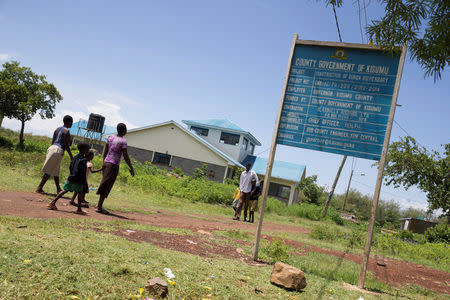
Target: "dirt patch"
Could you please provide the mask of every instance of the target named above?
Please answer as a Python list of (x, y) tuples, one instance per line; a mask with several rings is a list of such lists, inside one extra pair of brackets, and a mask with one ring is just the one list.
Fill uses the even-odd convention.
[[(87, 218), (110, 221), (120, 219), (159, 227), (178, 228), (188, 229), (194, 232), (210, 232), (219, 230), (237, 230), (254, 231), (257, 227), (253, 224), (233, 221), (227, 218), (194, 214), (188, 215), (182, 215), (167, 211), (161, 212), (155, 211), (151, 214), (114, 212), (110, 215), (104, 215), (96, 213), (93, 208), (86, 209), (88, 216), (80, 216), (73, 213), (77, 208), (68, 205), (68, 200), (63, 199), (58, 202), (59, 211), (50, 211), (46, 209), (47, 201), (45, 196), (31, 193), (0, 192), (0, 214), (44, 219), (59, 218)], [(238, 248), (217, 243), (221, 239), (232, 241), (242, 245), (251, 245), (252, 243), (225, 237), (213, 237), (207, 234), (198, 235), (180, 235), (150, 231), (128, 231), (120, 229), (112, 233), (134, 242), (147, 242), (162, 248), (185, 252), (204, 257), (222, 257), (232, 259), (238, 259), (250, 264), (255, 263)], [(369, 260), (369, 271), (373, 272), (377, 279), (393, 286), (402, 286), (406, 284), (414, 284), (438, 292), (450, 294), (450, 274), (444, 271), (438, 270), (404, 261), (376, 257)], [(287, 244), (297, 249), (290, 255), (304, 255), (312, 251), (334, 256), (361, 264), (362, 259), (360, 255), (320, 248), (312, 245), (286, 239)], [(302, 234), (308, 234), (311, 230), (294, 226), (264, 223), (264, 231), (275, 231)], [(274, 238), (263, 234), (264, 239), (271, 240)]]
[[(187, 215), (183, 215), (168, 211), (148, 210), (153, 214), (146, 214), (130, 212), (124, 212), (110, 211), (112, 215), (105, 215), (96, 213), (94, 208), (84, 209), (88, 214), (87, 216), (81, 216), (73, 213), (77, 209), (68, 204), (68, 200), (63, 198), (57, 202), (58, 211), (50, 211), (45, 208), (48, 203), (46, 196), (34, 193), (6, 192), (0, 192), (0, 214), (5, 215), (9, 215), (48, 219), (55, 218), (89, 218), (101, 220), (115, 220), (119, 219), (132, 221), (143, 224), (173, 228), (182, 228), (194, 231), (203, 230), (211, 232), (217, 230), (235, 230), (256, 231), (256, 224), (236, 221), (232, 220), (232, 211), (230, 208), (230, 218), (226, 218), (218, 216), (208, 216), (190, 213), (191, 216)], [(293, 226), (276, 224), (268, 222), (264, 224), (264, 230), (275, 232), (287, 232), (299, 234), (309, 234), (310, 229)]]
[[(450, 294), (450, 274), (444, 271), (434, 269), (424, 266), (404, 261), (385, 258), (377, 256), (369, 259), (368, 270), (374, 273), (375, 278), (392, 286), (400, 287), (406, 284), (412, 284), (424, 287), (431, 290), (443, 293)], [(304, 255), (309, 252), (317, 252), (341, 258), (360, 264), (362, 263), (362, 256), (360, 255), (334, 250), (320, 248), (312, 245), (285, 239), (285, 243), (293, 247), (302, 250), (290, 253), (296, 255)], [(273, 238), (264, 234), (263, 239), (272, 240)]]
[(110, 232), (111, 233), (120, 236), (130, 241), (137, 242), (144, 242), (149, 243), (161, 248), (192, 254), (207, 258), (220, 258), (237, 259), (251, 265), (262, 265), (254, 262), (251, 258), (240, 251), (238, 249), (228, 245), (221, 245), (217, 243), (211, 238), (207, 238), (190, 235), (181, 235), (151, 231), (129, 230), (118, 230)]

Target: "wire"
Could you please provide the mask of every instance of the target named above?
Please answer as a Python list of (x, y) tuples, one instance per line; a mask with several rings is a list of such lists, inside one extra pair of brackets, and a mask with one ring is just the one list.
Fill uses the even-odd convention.
[[(397, 195), (399, 194), (395, 194), (385, 191), (381, 191), (381, 194), (388, 194), (395, 197), (399, 198), (403, 198), (409, 202), (415, 202), (410, 199), (403, 196)], [(356, 183), (360, 184), (369, 188), (373, 188), (374, 187), (366, 184), (353, 179), (352, 182), (356, 182)]]
[[(412, 138), (412, 135), (407, 132), (394, 118), (394, 123), (405, 133), (406, 133), (407, 136), (411, 136)], [(423, 148), (424, 148), (427, 153), (429, 151), (421, 144), (416, 140), (417, 144)]]
[(340, 42), (342, 43), (342, 39), (340, 30), (338, 20), (336, 11), (335, 6), (334, 4), (332, 5), (335, 19), (337, 29), (339, 37)]
[(255, 156), (257, 156), (271, 149), (270, 148), (270, 147), (254, 155)]

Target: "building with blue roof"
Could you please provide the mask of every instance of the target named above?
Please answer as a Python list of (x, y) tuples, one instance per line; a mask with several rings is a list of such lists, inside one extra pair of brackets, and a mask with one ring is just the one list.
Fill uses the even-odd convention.
[[(207, 175), (209, 179), (224, 183), (226, 178), (232, 178), (236, 172), (248, 162), (252, 163), (252, 168), (262, 180), (265, 174), (267, 163), (267, 158), (254, 156), (256, 146), (261, 146), (261, 142), (249, 132), (227, 119), (209, 119), (207, 120), (182, 120), (187, 127), (181, 125), (174, 121), (170, 121), (129, 130), (127, 135), (128, 149), (129, 154), (141, 162), (149, 161), (157, 166), (167, 168), (181, 168), (185, 174), (192, 176), (195, 170), (205, 164), (208, 165)], [(305, 177), (306, 166), (280, 161), (275, 161), (272, 172), (269, 189), (269, 195), (278, 198), (288, 205), (298, 201), (298, 182)]]

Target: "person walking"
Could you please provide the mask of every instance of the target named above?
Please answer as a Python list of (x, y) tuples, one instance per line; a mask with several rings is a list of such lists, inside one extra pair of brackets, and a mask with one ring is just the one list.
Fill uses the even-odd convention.
[(240, 180), (239, 190), (241, 191), (240, 195), (240, 199), (237, 207), (235, 216), (234, 216), (233, 220), (239, 220), (241, 214), (242, 208), (244, 205), (244, 221), (247, 221), (247, 214), (249, 203), (250, 198), (250, 194), (252, 190), (252, 179), (257, 183), (259, 182), (257, 175), (254, 171), (250, 170), (251, 168), (251, 163), (247, 161), (246, 166), (246, 170), (241, 173)]
[(127, 150), (127, 142), (124, 137), (127, 132), (126, 124), (120, 123), (117, 126), (117, 135), (113, 135), (108, 137), (103, 154), (104, 158), (103, 167), (103, 175), (102, 180), (98, 188), (97, 193), (99, 196), (99, 200), (97, 206), (97, 213), (109, 214), (110, 213), (103, 208), (103, 202), (108, 196), (114, 184), (118, 174), (121, 157), (123, 156), (125, 161), (129, 167), (131, 175), (135, 175), (134, 169), (129, 158)]
[(65, 115), (63, 119), (63, 126), (57, 128), (54, 132), (52, 140), (52, 144), (47, 150), (46, 159), (42, 168), (42, 172), (44, 172), (42, 179), (35, 192), (43, 194), (45, 193), (43, 188), (50, 176), (53, 176), (57, 191), (58, 195), (61, 191), (59, 179), (60, 167), (65, 151), (67, 152), (72, 161), (73, 157), (70, 149), (71, 143), (71, 138), (69, 130), (72, 126), (73, 122), (73, 118), (69, 115)]

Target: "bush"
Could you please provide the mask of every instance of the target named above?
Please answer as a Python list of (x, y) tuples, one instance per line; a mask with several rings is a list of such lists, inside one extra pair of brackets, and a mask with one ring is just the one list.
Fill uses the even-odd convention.
[(261, 250), (261, 256), (265, 259), (272, 263), (279, 262), (287, 262), (287, 261), (289, 257), (289, 246), (284, 243), (283, 239), (279, 238), (277, 238), (270, 242), (264, 242), (262, 247)]
[(410, 231), (406, 230), (402, 230), (395, 234), (395, 235), (398, 239), (405, 240), (413, 240), (414, 238), (413, 233)]
[(14, 143), (8, 138), (0, 136), (0, 147), (6, 148), (9, 149), (13, 149), (14, 145)]
[(332, 241), (339, 237), (342, 233), (341, 231), (336, 229), (332, 229), (324, 225), (320, 225), (318, 226), (314, 226), (309, 235), (313, 238), (315, 239)]
[(198, 168), (195, 169), (193, 173), (195, 179), (199, 179), (206, 178), (208, 165), (207, 164), (203, 164), (202, 167)]
[(450, 230), (448, 222), (444, 222), (426, 230), (425, 235), (426, 238), (428, 242), (433, 243), (450, 243)]

